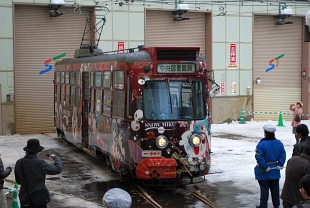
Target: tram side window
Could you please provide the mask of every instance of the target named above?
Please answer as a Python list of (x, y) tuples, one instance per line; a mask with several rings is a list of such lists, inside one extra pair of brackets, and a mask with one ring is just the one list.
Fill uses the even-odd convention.
[(69, 84), (70, 81), (69, 76), (69, 72), (65, 72), (65, 83), (68, 84)]
[(110, 90), (104, 90), (103, 106), (103, 114), (108, 115), (110, 115), (111, 111), (111, 101)]
[(124, 89), (124, 71), (114, 71), (113, 78), (113, 88), (116, 89)]
[(90, 87), (93, 87), (94, 85), (94, 73), (92, 70), (90, 73)]
[(79, 86), (80, 86), (81, 80), (81, 72), (77, 72), (76, 75), (76, 85)]
[(71, 95), (70, 98), (71, 98), (70, 103), (71, 106), (75, 106), (75, 91), (74, 86), (70, 86)]
[(93, 88), (90, 89), (91, 94), (90, 107), (90, 112), (94, 112), (95, 98), (95, 89)]
[(204, 96), (204, 86), (202, 82), (194, 82), (193, 85), (194, 85), (195, 93), (193, 97), (193, 101), (192, 101), (195, 106), (194, 116), (197, 117), (203, 117), (205, 115), (205, 111), (204, 104), (205, 103)]
[(68, 105), (70, 104), (70, 85), (69, 87), (67, 84), (66, 88), (65, 92), (66, 90), (65, 104)]
[(59, 103), (61, 99), (61, 85), (58, 84), (57, 86), (56, 93), (56, 101)]
[(127, 81), (127, 106), (126, 104), (127, 108), (126, 107), (127, 116), (128, 118), (132, 118), (132, 97), (131, 80), (130, 76), (128, 76)]
[(63, 103), (65, 98), (65, 88), (62, 84), (61, 91), (61, 98), (60, 103), (64, 104)]
[(101, 71), (99, 72), (95, 72), (95, 87), (102, 87), (102, 72)]
[(61, 72), (60, 74), (59, 70), (57, 73), (56, 71), (56, 83), (60, 83)]
[(66, 72), (61, 72), (60, 81), (60, 83), (64, 83), (65, 73)]
[(101, 113), (102, 99), (102, 90), (100, 90), (96, 89), (96, 98), (95, 107), (96, 105), (95, 109), (95, 113)]
[(73, 85), (75, 84), (75, 72), (70, 72), (70, 84)]
[(114, 91), (113, 101), (112, 104), (113, 108), (112, 112), (113, 116), (119, 117), (122, 118), (124, 117), (125, 107), (125, 93), (122, 91)]
[(80, 93), (80, 88), (76, 87), (78, 88), (75, 88), (75, 106), (78, 107), (80, 106), (80, 95), (81, 91)]
[(104, 71), (103, 76), (103, 87), (106, 88), (110, 88), (111, 73), (111, 71)]

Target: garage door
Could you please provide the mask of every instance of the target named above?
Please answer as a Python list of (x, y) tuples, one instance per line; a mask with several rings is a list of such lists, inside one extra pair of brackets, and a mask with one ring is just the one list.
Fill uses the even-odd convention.
[(254, 107), (254, 111), (260, 114), (254, 114), (254, 120), (278, 120), (280, 111), (282, 111), (284, 120), (290, 120), (291, 116), (285, 114), (290, 112), (288, 108), (290, 103), (295, 103), (301, 100), (301, 74), (302, 30), (302, 18), (296, 17), (287, 18), (285, 21), (289, 22), (293, 22), (293, 24), (276, 25), (276, 18), (272, 16), (262, 16), (254, 15), (253, 47), (253, 80), (260, 78), (261, 82), (260, 84), (253, 84)]
[(14, 5), (14, 47), (15, 93), (15, 100), (16, 132), (21, 134), (30, 133), (39, 133), (50, 132), (54, 130), (54, 124), (53, 111), (54, 107), (53, 94), (53, 71), (39, 76), (39, 72), (47, 67), (43, 64), (48, 59), (63, 53), (67, 54), (65, 58), (72, 58), (75, 50), (79, 48), (84, 30), (86, 19), (86, 15), (75, 14), (72, 8), (60, 8), (63, 15), (56, 17), (49, 17), (49, 10), (47, 6), (21, 5)]
[[(172, 11), (164, 11), (146, 10), (145, 33), (145, 44), (147, 47), (152, 46), (197, 46), (201, 47), (200, 52), (203, 56), (206, 56), (206, 13), (199, 13), (193, 12), (185, 13), (183, 17), (189, 18), (189, 20), (177, 21), (173, 21), (173, 15)], [(211, 25), (210, 28), (211, 31)]]

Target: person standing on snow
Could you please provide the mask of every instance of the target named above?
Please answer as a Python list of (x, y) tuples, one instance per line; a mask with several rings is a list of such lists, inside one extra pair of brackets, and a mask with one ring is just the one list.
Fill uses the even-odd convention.
[(271, 193), (272, 201), (274, 207), (277, 208), (280, 206), (279, 187), (280, 170), (282, 169), (284, 164), (286, 160), (286, 152), (283, 145), (281, 141), (275, 138), (275, 134), (276, 128), (271, 125), (263, 125), (264, 133), (264, 138), (257, 144), (256, 149), (255, 157), (257, 164), (254, 169), (255, 177), (259, 184), (260, 188), (260, 205), (256, 208), (267, 208), (267, 204), (269, 196), (269, 188)]
[(10, 175), (10, 174), (12, 170), (12, 168), (11, 167), (7, 167), (5, 170), (4, 167), (1, 157), (0, 159), (0, 193), (1, 191), (0, 196), (0, 208), (7, 208), (7, 202), (6, 198), (5, 191), (3, 188), (4, 181), (2, 180), (5, 178)]
[(307, 144), (304, 148), (302, 153), (298, 156), (294, 156), (288, 160), (286, 168), (286, 172), (285, 180), (281, 195), (281, 199), (283, 200), (283, 207), (286, 208), (291, 208), (295, 205), (299, 203), (303, 200), (303, 198), (300, 192), (300, 187), (299, 185), (301, 178), (307, 174), (310, 174), (310, 143), (307, 143)]
[(58, 174), (62, 172), (62, 164), (61, 160), (57, 155), (52, 154), (48, 157), (54, 161), (54, 165), (49, 164), (44, 160), (37, 157), (37, 154), (42, 151), (44, 147), (40, 145), (39, 139), (30, 139), (27, 141), (27, 145), (24, 149), (26, 153), (25, 157), (20, 159), (16, 162), (14, 171), (16, 183), (21, 184), (19, 195), (20, 202), (21, 204), (21, 208), (45, 208), (48, 206), (46, 205), (50, 200), (50, 194), (47, 189), (45, 183), (46, 175), (53, 175)]
[(296, 127), (296, 133), (299, 138), (300, 138), (300, 142), (294, 145), (292, 156), (298, 156), (302, 153), (304, 148), (310, 140), (309, 136), (309, 131), (308, 127), (304, 124), (301, 124)]
[[(302, 108), (303, 104), (303, 103), (299, 101), (298, 103), (297, 101), (296, 105), (294, 104), (290, 104), (289, 108), (292, 112), (293, 110), (293, 115), (291, 124), (292, 128), (292, 132), (295, 136), (296, 142), (297, 143), (299, 142), (299, 138), (297, 134), (296, 133), (296, 127), (300, 124), (301, 120), (301, 116), (303, 112)], [(298, 116), (299, 118), (299, 119), (297, 118)]]

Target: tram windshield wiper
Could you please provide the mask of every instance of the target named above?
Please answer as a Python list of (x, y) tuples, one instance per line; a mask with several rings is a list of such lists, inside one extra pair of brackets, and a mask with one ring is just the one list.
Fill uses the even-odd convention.
[(166, 83), (168, 91), (169, 98), (170, 108), (171, 112), (170, 112), (172, 115), (172, 102), (170, 88), (170, 83), (168, 78), (165, 78)]

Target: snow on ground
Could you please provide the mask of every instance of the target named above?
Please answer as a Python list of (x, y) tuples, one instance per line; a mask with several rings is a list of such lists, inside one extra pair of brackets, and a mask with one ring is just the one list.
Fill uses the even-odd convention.
[[(268, 124), (276, 126), (277, 130), (275, 133), (277, 138), (281, 140), (285, 147), (287, 155), (287, 160), (291, 157), (293, 146), (295, 143), (295, 139), (290, 125), (290, 121), (284, 121), (284, 127), (277, 126), (278, 121), (274, 121), (258, 122), (252, 121), (245, 124), (239, 124), (238, 122), (219, 124), (212, 124), (211, 130), (212, 134), (211, 150), (212, 150), (211, 159), (212, 157), (210, 174), (206, 176), (207, 183), (211, 185), (220, 182), (231, 181), (233, 186), (241, 190), (245, 190), (248, 194), (240, 194), (235, 198), (245, 207), (253, 207), (259, 204), (259, 186), (254, 177), (254, 167), (256, 163), (254, 155), (256, 146), (260, 139), (264, 136), (263, 127), (264, 125)], [(23, 157), (24, 153), (23, 149), (26, 145), (27, 140), (31, 138), (38, 138), (45, 149), (54, 149), (56, 144), (52, 140), (41, 139), (47, 137), (41, 134), (34, 135), (22, 135), (0, 136), (0, 153), (5, 166), (11, 166), (13, 169), (17, 159)], [(285, 177), (285, 167), (281, 172), (282, 177), (280, 180), (280, 192), (282, 189)], [(303, 123), (309, 126), (310, 124), (310, 120), (304, 120)], [(14, 181), (14, 174), (13, 173), (7, 178)], [(271, 207), (271, 199), (269, 199), (269, 204)]]
[[(259, 205), (260, 192), (258, 183), (254, 176), (254, 168), (256, 164), (255, 155), (255, 149), (257, 144), (264, 135), (263, 126), (267, 124), (275, 126), (277, 130), (275, 133), (277, 139), (281, 140), (284, 145), (286, 151), (287, 159), (291, 158), (293, 147), (295, 143), (295, 138), (292, 132), (291, 121), (284, 121), (284, 126), (277, 126), (278, 121), (274, 121), (258, 122), (252, 121), (245, 124), (240, 124), (237, 122), (221, 124), (213, 124), (211, 128), (212, 136), (211, 151), (214, 152), (210, 155), (212, 159), (211, 164), (211, 168), (210, 172), (216, 174), (211, 174), (206, 177), (209, 184), (219, 182), (232, 181), (234, 186), (254, 194), (240, 194), (237, 196), (237, 200), (246, 207), (255, 207), (255, 205)], [(280, 187), (280, 191), (281, 193), (285, 178), (285, 167), (281, 172)], [(225, 135), (235, 134), (240, 135), (240, 138), (237, 136), (232, 139), (225, 138)], [(304, 120), (303, 123), (309, 126), (310, 122), (309, 120)], [(269, 206), (272, 207), (271, 198), (269, 198)]]

